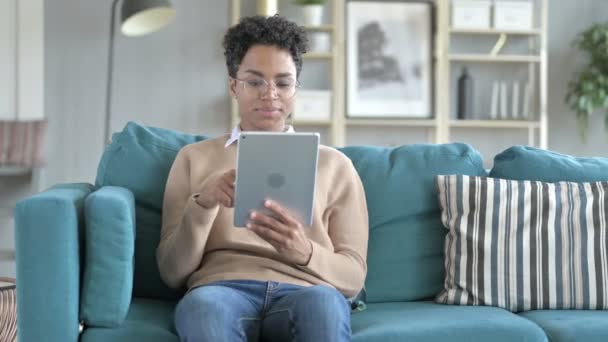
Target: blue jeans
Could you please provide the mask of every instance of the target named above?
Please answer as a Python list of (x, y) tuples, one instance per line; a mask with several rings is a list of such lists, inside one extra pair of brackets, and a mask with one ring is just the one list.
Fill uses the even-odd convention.
[(212, 341), (309, 341), (313, 342), (328, 341), (335, 342), (351, 340), (350, 308), (346, 299), (340, 292), (327, 286), (316, 286), (306, 287), (282, 283), (245, 280), (221, 281), (198, 287), (186, 294), (177, 305), (175, 315), (175, 326), (181, 341), (193, 342)]

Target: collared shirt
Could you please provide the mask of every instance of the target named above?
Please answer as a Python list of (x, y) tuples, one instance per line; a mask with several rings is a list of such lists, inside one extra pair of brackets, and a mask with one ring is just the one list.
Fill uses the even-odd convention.
[[(242, 131), (241, 132), (240, 126), (238, 123), (232, 130), (231, 135), (227, 141), (225, 145), (226, 148), (238, 141), (239, 138)], [(291, 133), (295, 132), (293, 126), (289, 125), (285, 125), (285, 129), (284, 132), (287, 133)]]

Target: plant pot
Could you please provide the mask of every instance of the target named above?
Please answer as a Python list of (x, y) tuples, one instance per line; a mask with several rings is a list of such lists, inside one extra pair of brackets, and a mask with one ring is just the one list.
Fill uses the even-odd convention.
[(257, 15), (270, 16), (274, 15), (278, 13), (278, 1), (276, 0), (257, 0), (256, 11)]
[(315, 4), (311, 5), (302, 5), (302, 10), (303, 24), (311, 26), (318, 26), (322, 24), (323, 18), (324, 6), (319, 4)]

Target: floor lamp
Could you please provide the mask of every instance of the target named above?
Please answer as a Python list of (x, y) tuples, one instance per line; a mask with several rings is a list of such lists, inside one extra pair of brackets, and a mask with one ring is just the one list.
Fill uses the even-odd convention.
[[(124, 0), (122, 4), (121, 13), (121, 32), (127, 36), (139, 36), (154, 32), (162, 28), (172, 21), (175, 16), (175, 10), (172, 6), (169, 0)], [(110, 136), (111, 108), (112, 92), (111, 86), (112, 84), (114, 52), (115, 28), (115, 22), (116, 8), (120, 0), (114, 0), (111, 8), (110, 37), (109, 41), (106, 92), (105, 115), (104, 138), (103, 146), (109, 142)]]

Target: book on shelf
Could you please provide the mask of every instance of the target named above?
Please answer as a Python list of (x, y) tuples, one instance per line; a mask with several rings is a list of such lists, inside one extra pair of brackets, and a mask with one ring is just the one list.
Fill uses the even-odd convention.
[(519, 82), (514, 80), (513, 84), (512, 95), (512, 112), (511, 110), (512, 115), (512, 119), (518, 119), (520, 115), (519, 101), (520, 91)]
[(494, 81), (492, 85), (491, 105), (490, 118), (494, 120), (498, 118), (498, 108), (499, 88), (499, 83), (498, 81)]
[(525, 86), (524, 93), (523, 105), (522, 110), (522, 118), (526, 120), (530, 118), (530, 108), (532, 93), (532, 87), (531, 85), (528, 81)]
[(503, 81), (502, 80), (500, 87), (500, 119), (507, 119), (508, 117), (508, 86), (507, 82)]

